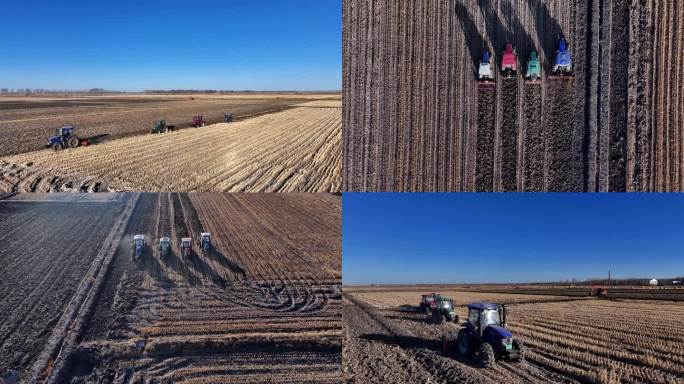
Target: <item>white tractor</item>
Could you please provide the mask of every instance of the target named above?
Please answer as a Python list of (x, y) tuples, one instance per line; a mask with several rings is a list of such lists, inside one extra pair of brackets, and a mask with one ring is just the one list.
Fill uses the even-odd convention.
[(483, 53), (482, 58), (479, 65), (478, 76), (478, 80), (483, 81), (494, 80), (494, 74), (492, 70), (491, 63), (489, 52), (485, 50)]

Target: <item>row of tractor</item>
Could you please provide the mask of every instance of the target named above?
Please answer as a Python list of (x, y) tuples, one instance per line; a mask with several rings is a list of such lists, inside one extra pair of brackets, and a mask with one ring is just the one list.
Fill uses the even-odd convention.
[[(568, 45), (566, 40), (561, 38), (558, 45), (558, 49), (554, 57), (551, 69), (552, 74), (556, 76), (572, 76), (572, 56), (568, 49)], [(518, 64), (517, 55), (512, 43), (506, 43), (502, 56), (500, 70), (503, 75), (509, 78), (516, 75), (518, 68)], [(542, 74), (542, 67), (538, 52), (533, 50), (530, 53), (525, 74), (525, 79), (532, 81), (536, 81), (540, 79)], [(478, 73), (478, 80), (483, 81), (493, 81), (495, 76), (492, 67), (490, 53), (484, 49), (479, 66)]]
[[(108, 134), (104, 134), (86, 138), (79, 137), (75, 132), (76, 128), (72, 125), (64, 125), (56, 130), (55, 134), (48, 139), (47, 147), (57, 151), (64, 149), (75, 148), (82, 146), (87, 146), (93, 144), (101, 138), (108, 136)], [(151, 129), (151, 133), (164, 133), (174, 130), (175, 126), (167, 124), (165, 119), (160, 119), (155, 121), (153, 128)], [(203, 127), (208, 124), (207, 119), (202, 115), (197, 115), (192, 118), (191, 127)], [(232, 123), (234, 119), (232, 113), (226, 112), (224, 115), (224, 123)]]
[[(523, 360), (523, 347), (521, 341), (514, 338), (512, 334), (506, 327), (506, 307), (502, 305), (485, 302), (475, 302), (467, 305), (468, 311), (467, 319), (462, 323), (455, 338), (443, 336), (441, 341), (444, 352), (448, 353), (455, 351), (463, 358), (476, 361), (483, 368), (489, 367), (497, 360), (513, 361), (517, 362)], [(419, 311), (428, 315), (434, 324), (441, 324), (445, 322), (459, 323), (459, 318), (455, 310), (453, 300), (438, 293), (422, 294)]]
[[(149, 250), (149, 245), (144, 234), (136, 234), (133, 239), (133, 260), (137, 260), (146, 255)], [(164, 259), (168, 257), (172, 251), (171, 237), (163, 236), (158, 239), (157, 246), (160, 259)], [(180, 239), (179, 247), (181, 256), (183, 260), (187, 260), (193, 255), (193, 239), (190, 237), (185, 237)], [(196, 245), (197, 244), (202, 253), (206, 254), (210, 252), (211, 248), (211, 237), (210, 233), (202, 232), (196, 240)]]
[[(175, 126), (167, 124), (165, 119), (157, 119), (151, 131), (151, 133), (155, 134), (160, 133), (165, 133), (174, 130)], [(207, 126), (208, 122), (205, 116), (201, 115), (196, 115), (192, 117), (191, 127), (195, 128)], [(232, 113), (226, 112), (224, 115), (224, 123), (232, 123), (234, 120)]]

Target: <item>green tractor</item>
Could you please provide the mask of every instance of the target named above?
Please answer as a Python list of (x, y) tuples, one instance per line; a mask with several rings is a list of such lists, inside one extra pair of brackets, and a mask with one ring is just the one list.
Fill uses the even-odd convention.
[(454, 303), (452, 299), (442, 296), (435, 296), (435, 305), (431, 313), (432, 324), (441, 324), (445, 322), (449, 322), (458, 323), (459, 319), (455, 311), (454, 307)]
[(532, 51), (529, 58), (527, 68), (526, 75), (526, 79), (533, 81), (538, 81), (541, 77), (541, 71), (540, 62), (538, 57), (538, 53), (536, 51)]
[(161, 120), (156, 120), (156, 121), (151, 131), (152, 134), (163, 133), (168, 132), (169, 128), (166, 123), (167, 122), (163, 119), (159, 119)]

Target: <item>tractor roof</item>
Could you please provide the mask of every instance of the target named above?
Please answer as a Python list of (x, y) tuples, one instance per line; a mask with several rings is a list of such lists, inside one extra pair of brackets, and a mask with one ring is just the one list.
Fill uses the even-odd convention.
[(134, 238), (135, 240), (139, 239), (143, 239), (146, 237), (143, 235), (135, 235)]
[(168, 237), (162, 237), (161, 236), (160, 241), (166, 242), (170, 241), (170, 238)]
[(74, 126), (70, 125), (65, 125), (60, 128), (61, 129), (74, 129)]
[(481, 310), (495, 310), (499, 308), (499, 306), (498, 305), (487, 302), (475, 302), (477, 303), (472, 303), (468, 305), (469, 310), (470, 309)]
[(184, 237), (186, 238), (182, 238), (181, 241), (185, 242), (188, 241), (192, 241), (192, 239), (190, 238)]
[(210, 233), (206, 232), (204, 232), (200, 234), (202, 237), (206, 236), (210, 236)]

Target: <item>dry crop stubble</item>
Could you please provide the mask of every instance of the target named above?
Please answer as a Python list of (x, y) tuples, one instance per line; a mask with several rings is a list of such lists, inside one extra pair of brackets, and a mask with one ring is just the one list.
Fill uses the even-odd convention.
[(58, 152), (48, 150), (7, 157), (0, 159), (1, 186), (8, 191), (93, 190), (193, 191), (306, 192), (339, 192), (341, 185), (341, 108), (323, 107), (298, 107), (282, 112), (270, 114), (231, 124), (220, 124), (157, 135), (147, 135), (116, 140), (102, 144)]
[[(344, 2), (343, 26), (344, 64), (344, 189), (350, 191), (495, 191), (524, 190), (578, 191), (684, 191), (684, 159), (683, 126), (684, 93), (680, 76), (684, 70), (684, 59), (678, 54), (684, 23), (683, 2), (637, 1), (492, 0), (488, 1), (438, 0), (425, 5), (409, 1), (374, 1), (348, 0)], [(476, 68), (484, 47), (495, 54), (495, 69), (504, 46), (509, 40), (517, 47), (518, 65), (516, 102), (509, 103), (504, 92), (511, 93), (498, 75), (494, 111), (488, 112), (492, 102), (477, 91)], [(548, 77), (559, 37), (567, 37), (573, 54), (574, 78), (561, 80)], [(528, 86), (521, 76), (532, 49), (539, 51), (543, 71), (539, 96), (527, 97)], [(528, 122), (539, 119), (540, 132), (531, 131)], [(495, 121), (483, 120), (483, 110)]]
[[(483, 382), (638, 383), (670, 383), (683, 381), (684, 375), (681, 342), (682, 316), (683, 304), (674, 302), (657, 300), (609, 300), (496, 293), (453, 291), (443, 292), (456, 300), (457, 312), (462, 319), (467, 315), (464, 303), (475, 300), (482, 300), (507, 303), (509, 328), (524, 344), (526, 361), (520, 364), (499, 362), (490, 370), (473, 368), (471, 364), (452, 355), (445, 355), (440, 352), (439, 337), (444, 334), (453, 336), (458, 327), (453, 324), (432, 325), (416, 308), (421, 293), (417, 291), (378, 292), (349, 290), (345, 289), (345, 297), (352, 296), (358, 304), (350, 307), (345, 303), (345, 351), (345, 375), (353, 381), (359, 372), (396, 372), (398, 376), (409, 364), (395, 364), (401, 360), (364, 359), (362, 354), (355, 353), (361, 347), (367, 349), (390, 348), (393, 355), (410, 356), (417, 360), (422, 356), (430, 356), (430, 365), (423, 365), (423, 382), (447, 382), (444, 375), (438, 372), (439, 365), (449, 365), (453, 371)], [(357, 321), (346, 313), (357, 313), (360, 309), (372, 315), (381, 331), (354, 334), (348, 329)], [(381, 336), (390, 331), (394, 336)]]
[[(70, 203), (62, 202), (64, 195), (32, 194), (39, 202), (19, 196), (20, 202), (0, 204), (0, 210), (20, 205), (33, 209), (11, 217), (7, 224), (32, 233), (45, 226), (42, 214), (33, 220), (26, 220), (39, 207), (57, 217), (63, 215), (64, 204), (72, 204), (71, 214), (92, 213), (94, 208), (119, 207), (124, 200), (130, 208), (129, 214), (117, 231), (117, 243), (113, 245), (111, 261), (97, 274), (104, 277), (102, 288), (85, 294), (89, 300), (78, 310), (64, 343), (56, 346), (58, 354), (33, 367), (34, 373), (52, 383), (79, 380), (95, 382), (144, 382), (148, 380), (195, 383), (214, 382), (284, 382), (333, 383), (341, 381), (341, 312), (340, 269), (341, 197), (327, 194), (173, 194), (135, 194), (135, 200), (80, 199), (74, 193)], [(57, 258), (41, 257), (70, 273), (62, 284), (67, 287), (81, 280), (76, 274), (90, 264), (79, 247), (87, 247), (89, 240), (64, 249), (74, 258), (70, 264), (59, 263)], [(206, 254), (197, 250), (187, 259), (181, 258), (177, 240), (184, 235), (195, 237), (202, 231), (212, 232), (214, 248)], [(150, 246), (139, 260), (133, 260), (130, 240), (134, 234), (145, 234)], [(163, 259), (155, 247), (160, 236), (173, 238), (172, 252)], [(87, 227), (107, 234), (111, 224), (99, 216), (88, 215), (81, 220), (96, 220), (98, 224)], [(29, 337), (30, 331), (16, 328), (15, 337)], [(44, 302), (33, 296), (25, 304), (35, 306)], [(31, 361), (20, 358), (12, 363), (20, 368)], [(33, 260), (20, 259), (25, 267), (36, 266)], [(93, 233), (80, 229), (82, 235), (98, 239)], [(6, 286), (11, 296), (17, 288), (15, 284)], [(55, 305), (70, 299), (67, 293), (61, 301), (53, 300)], [(29, 277), (26, 282), (42, 280), (37, 277)], [(107, 208), (118, 214), (120, 209)]]

